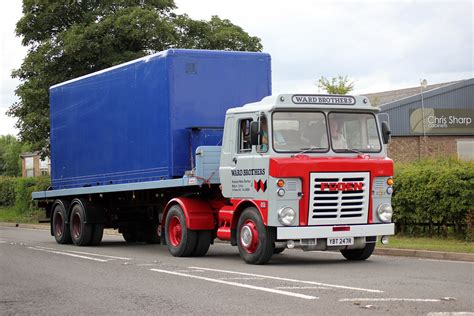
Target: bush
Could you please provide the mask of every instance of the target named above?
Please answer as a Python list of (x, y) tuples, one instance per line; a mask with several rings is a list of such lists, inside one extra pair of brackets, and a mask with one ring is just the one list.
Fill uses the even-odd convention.
[(31, 197), (32, 192), (46, 190), (50, 185), (50, 181), (49, 177), (21, 178), (0, 176), (0, 206), (7, 207), (14, 206), (14, 209), (19, 213), (29, 212), (37, 209), (37, 208)]
[(15, 183), (16, 178), (12, 177), (0, 176), (0, 206), (6, 207), (11, 206), (13, 206), (15, 202), (15, 189), (16, 181)]
[(36, 210), (37, 208), (35, 204), (32, 200), (32, 192), (39, 191), (43, 191), (47, 189), (50, 185), (50, 181), (49, 177), (36, 177), (32, 178), (16, 178), (15, 195), (15, 208), (17, 212), (21, 213), (30, 212)]
[(435, 160), (422, 160), (412, 164), (396, 165), (395, 167), (393, 205), (395, 210), (394, 220), (400, 232), (410, 234), (419, 235), (425, 232), (432, 236), (436, 232), (446, 237), (450, 233), (462, 236), (467, 239), (471, 239), (472, 229), (472, 216), (474, 196), (474, 163), (464, 162), (453, 159), (437, 159)]

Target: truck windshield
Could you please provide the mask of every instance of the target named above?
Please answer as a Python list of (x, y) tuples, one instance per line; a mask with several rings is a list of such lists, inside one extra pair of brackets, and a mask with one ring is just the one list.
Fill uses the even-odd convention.
[(273, 147), (276, 152), (324, 152), (329, 151), (327, 130), (325, 117), (322, 112), (275, 112), (273, 115)]
[(381, 152), (381, 145), (375, 117), (373, 113), (349, 113), (331, 112), (328, 117), (331, 137), (331, 143), (333, 151), (338, 152)]

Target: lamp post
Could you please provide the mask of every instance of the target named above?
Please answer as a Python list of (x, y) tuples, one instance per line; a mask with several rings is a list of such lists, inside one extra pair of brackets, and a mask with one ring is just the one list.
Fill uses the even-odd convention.
[(420, 79), (421, 100), (422, 114), (423, 135), (423, 137), (426, 137), (425, 122), (424, 104), (424, 102), (423, 89), (427, 87), (427, 80), (425, 79)]

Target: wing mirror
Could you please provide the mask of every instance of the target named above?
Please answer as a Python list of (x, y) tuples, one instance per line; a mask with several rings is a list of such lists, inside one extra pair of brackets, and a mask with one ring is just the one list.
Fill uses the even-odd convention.
[(259, 135), (259, 122), (257, 121), (252, 121), (250, 127), (250, 141), (251, 145), (258, 145)]
[(390, 141), (391, 136), (391, 132), (389, 127), (386, 121), (381, 123), (382, 132), (382, 136), (383, 142), (384, 144), (388, 144)]

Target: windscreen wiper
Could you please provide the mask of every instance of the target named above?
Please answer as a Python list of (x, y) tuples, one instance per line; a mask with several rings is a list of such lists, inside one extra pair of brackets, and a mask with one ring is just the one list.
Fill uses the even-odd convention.
[(364, 153), (356, 149), (352, 148), (346, 148), (342, 150), (347, 151), (348, 151), (362, 155), (364, 155)]
[(300, 148), (301, 152), (299, 152), (291, 156), (291, 157), (295, 157), (302, 154), (310, 151), (319, 150), (325, 150), (328, 148), (320, 147), (302, 147), (304, 148)]

